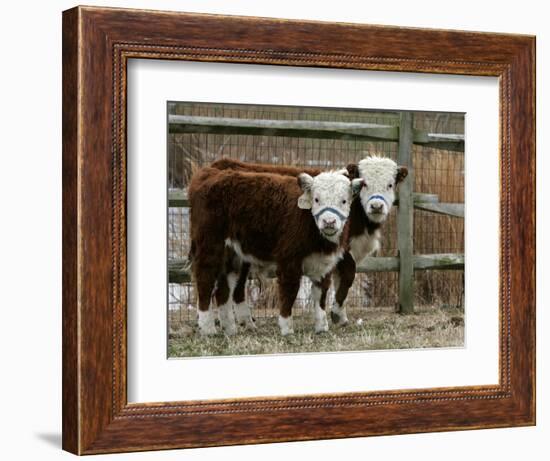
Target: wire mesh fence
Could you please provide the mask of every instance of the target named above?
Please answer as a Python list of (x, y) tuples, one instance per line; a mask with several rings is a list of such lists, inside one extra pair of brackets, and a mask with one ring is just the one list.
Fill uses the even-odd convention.
[[(197, 133), (170, 133), (168, 137), (168, 190), (185, 190), (194, 171), (222, 157), (227, 157), (247, 162), (325, 168), (341, 168), (350, 163), (357, 162), (368, 155), (375, 154), (397, 159), (398, 142), (375, 142), (358, 139), (321, 139), (280, 136)], [(395, 126), (399, 125), (400, 112), (393, 111), (367, 110), (177, 102), (168, 104), (169, 115), (181, 115), (272, 120), (292, 120), (358, 122)], [(413, 162), (415, 169), (415, 192), (437, 194), (442, 202), (464, 203), (464, 154), (430, 147), (414, 145)], [(464, 253), (464, 219), (415, 210), (414, 253)], [(415, 276), (415, 305), (461, 306), (463, 299), (463, 271), (416, 271)], [(369, 306), (394, 307), (398, 301), (398, 272), (379, 272), (366, 274), (358, 273), (346, 301), (349, 310), (363, 309)], [(168, 259), (185, 259), (189, 251), (189, 208), (171, 206), (168, 210)], [(196, 297), (192, 282), (169, 284), (169, 306), (171, 319), (194, 320), (196, 316)], [(435, 133), (464, 134), (464, 114), (446, 113), (415, 113), (415, 127)], [(257, 317), (275, 315), (278, 311), (275, 281), (271, 281), (261, 289), (257, 281), (251, 280), (247, 287), (247, 295)], [(383, 228), (383, 237), (379, 256), (397, 256), (395, 208)], [(309, 308), (310, 282), (304, 278), (292, 315), (298, 315)]]

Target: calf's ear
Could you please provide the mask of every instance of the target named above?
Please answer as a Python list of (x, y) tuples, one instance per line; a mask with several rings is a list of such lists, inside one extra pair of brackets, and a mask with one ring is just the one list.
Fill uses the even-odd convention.
[(359, 176), (358, 164), (348, 164), (346, 168), (350, 179), (358, 178)]
[(406, 178), (408, 174), (408, 170), (407, 167), (403, 166), (398, 166), (396, 176), (396, 181), (395, 179), (396, 184), (400, 183), (401, 182)]
[(304, 193), (299, 197), (298, 202), (298, 207), (302, 209), (312, 209), (312, 192), (313, 178), (309, 175), (305, 173), (301, 173), (297, 178), (299, 186)]
[(360, 192), (365, 183), (363, 178), (356, 178), (351, 181), (351, 185), (352, 197), (355, 198)]

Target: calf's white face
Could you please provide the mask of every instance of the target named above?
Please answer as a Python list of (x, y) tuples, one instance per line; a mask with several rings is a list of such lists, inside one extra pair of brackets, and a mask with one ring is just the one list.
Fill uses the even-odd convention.
[(298, 175), (298, 182), (303, 192), (298, 201), (299, 208), (310, 209), (316, 224), (322, 236), (330, 241), (337, 243), (349, 215), (351, 203), (355, 193), (359, 191), (363, 183), (362, 179), (349, 180), (346, 169), (336, 172), (325, 172), (313, 177), (305, 173)]
[(364, 184), (360, 192), (360, 197), (361, 203), (369, 219), (376, 223), (381, 223), (385, 221), (391, 211), (395, 197), (396, 186), (407, 176), (408, 171), (406, 167), (400, 167), (392, 160), (388, 158), (372, 156), (361, 160), (358, 165), (358, 176), (364, 180)]

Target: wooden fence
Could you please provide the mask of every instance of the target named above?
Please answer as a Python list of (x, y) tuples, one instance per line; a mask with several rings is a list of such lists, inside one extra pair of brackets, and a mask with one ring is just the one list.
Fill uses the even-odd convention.
[[(414, 144), (428, 146), (455, 152), (464, 152), (464, 135), (454, 134), (431, 133), (414, 128), (414, 114), (410, 112), (402, 112), (398, 126), (394, 126), (362, 123), (316, 121), (247, 119), (237, 118), (169, 115), (169, 133), (201, 133), (276, 136), (329, 139), (356, 139), (397, 142), (398, 146), (397, 162), (408, 167), (409, 175), (400, 186), (395, 204), (398, 208), (397, 215), (397, 257), (367, 257), (357, 268), (357, 272), (376, 272), (399, 271), (399, 312), (411, 314), (414, 310), (414, 270), (464, 270), (464, 255), (455, 253), (431, 254), (414, 254), (413, 249), (414, 209), (422, 210), (445, 215), (464, 218), (464, 203), (441, 203), (437, 195), (413, 193), (412, 189), (415, 175), (412, 154)], [(182, 283), (191, 281), (187, 260), (168, 260), (169, 283)], [(169, 191), (169, 207), (186, 207), (190, 206), (184, 190)]]

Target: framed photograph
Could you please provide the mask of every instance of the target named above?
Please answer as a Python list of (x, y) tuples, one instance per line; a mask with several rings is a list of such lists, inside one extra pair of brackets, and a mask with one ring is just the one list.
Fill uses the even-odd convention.
[(528, 36), (87, 7), (79, 7), (63, 12), (63, 449), (78, 454), (85, 454), (533, 425), (535, 414), (535, 38)]

